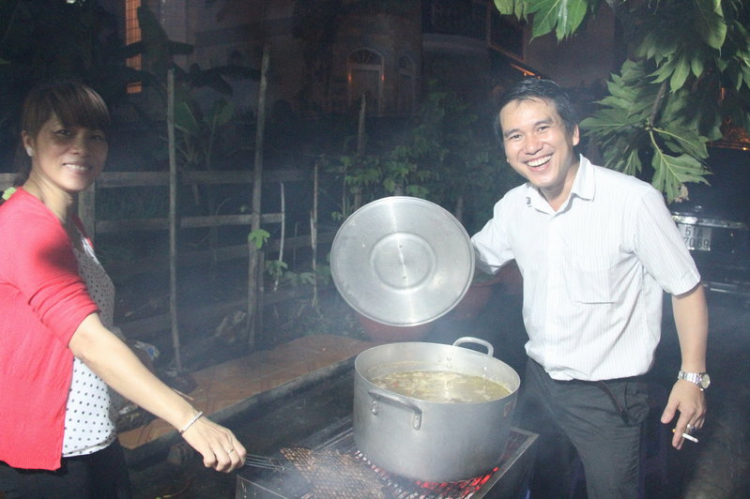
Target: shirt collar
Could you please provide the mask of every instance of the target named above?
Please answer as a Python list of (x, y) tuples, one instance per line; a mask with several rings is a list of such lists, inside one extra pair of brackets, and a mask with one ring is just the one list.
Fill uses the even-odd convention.
[[(588, 201), (593, 200), (595, 191), (594, 170), (593, 166), (589, 160), (582, 155), (579, 155), (579, 167), (570, 193), (567, 200), (563, 204), (558, 212), (561, 212), (565, 210), (574, 196)], [(527, 204), (532, 207), (540, 211), (547, 213), (553, 213), (552, 209), (540, 191), (528, 181), (525, 185)]]
[(579, 157), (579, 168), (571, 190), (570, 197), (574, 195), (582, 199), (591, 201), (594, 197), (595, 189), (594, 168), (590, 161), (581, 154)]

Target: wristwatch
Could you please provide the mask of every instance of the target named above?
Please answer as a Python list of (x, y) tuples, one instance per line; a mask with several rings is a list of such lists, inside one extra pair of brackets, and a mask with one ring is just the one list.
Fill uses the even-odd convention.
[(710, 376), (706, 373), (696, 373), (690, 372), (680, 371), (677, 378), (691, 382), (699, 386), (700, 389), (703, 390), (707, 389), (711, 383)]

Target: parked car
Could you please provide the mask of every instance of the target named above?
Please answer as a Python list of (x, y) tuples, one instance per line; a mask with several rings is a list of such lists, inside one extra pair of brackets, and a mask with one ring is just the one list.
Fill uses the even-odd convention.
[(690, 184), (689, 199), (680, 203), (675, 203), (670, 206), (673, 216), (700, 270), (705, 285), (710, 292), (737, 296), (750, 303), (750, 150), (714, 147), (710, 151), (709, 163), (713, 173), (708, 179), (711, 185)]

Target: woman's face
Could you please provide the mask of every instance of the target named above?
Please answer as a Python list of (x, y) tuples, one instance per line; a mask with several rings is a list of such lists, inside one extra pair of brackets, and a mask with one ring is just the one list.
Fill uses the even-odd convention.
[(90, 186), (96, 179), (103, 169), (108, 151), (108, 143), (104, 132), (83, 127), (66, 125), (53, 113), (40, 129), (36, 137), (31, 137), (24, 131), (23, 136), (24, 145), (31, 158), (32, 164), (31, 175), (39, 181), (52, 185), (69, 193), (81, 192)]

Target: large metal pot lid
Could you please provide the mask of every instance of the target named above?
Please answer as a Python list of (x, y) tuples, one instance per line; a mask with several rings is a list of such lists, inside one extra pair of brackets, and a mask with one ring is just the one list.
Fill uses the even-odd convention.
[(360, 208), (345, 221), (334, 238), (331, 253), (331, 270), (334, 283), (342, 296), (357, 312), (380, 323), (396, 326), (413, 326), (430, 322), (449, 312), (462, 298), (470, 286), (474, 271), (474, 254), (470, 238), (463, 226), (451, 213), (434, 203), (417, 198), (398, 196), (379, 199)]

